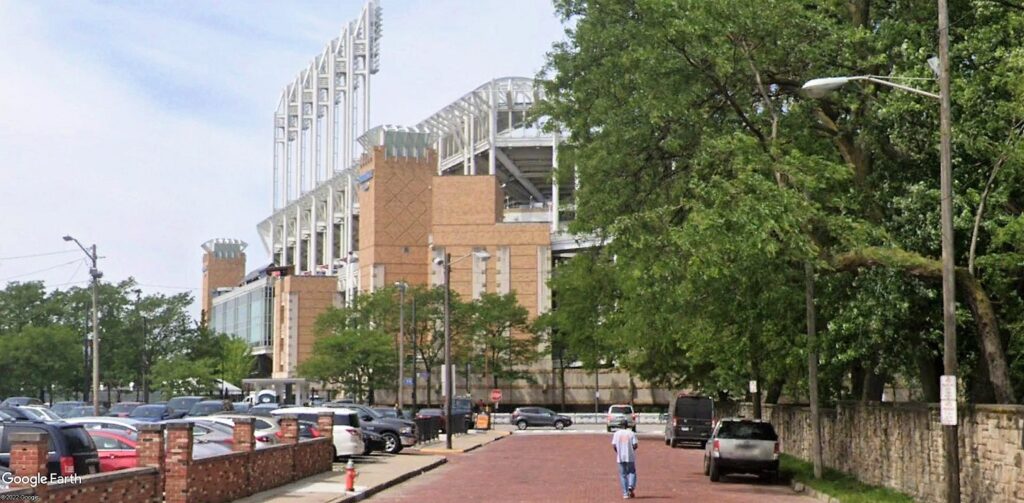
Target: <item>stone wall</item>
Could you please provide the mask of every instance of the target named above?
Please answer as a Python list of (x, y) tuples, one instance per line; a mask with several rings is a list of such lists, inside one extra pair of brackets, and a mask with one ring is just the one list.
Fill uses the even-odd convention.
[[(889, 487), (910, 495), (921, 502), (945, 502), (944, 454), (938, 408), (936, 404), (841, 403), (834, 409), (822, 409), (823, 462), (826, 466), (848, 473), (869, 484)], [(962, 502), (999, 502), (1024, 501), (1024, 406), (977, 405), (960, 409), (959, 432)], [(765, 405), (764, 417), (771, 420), (780, 435), (783, 451), (806, 460), (810, 460), (811, 440), (810, 414), (807, 406)], [(719, 417), (739, 414), (752, 418), (751, 404), (719, 405)]]

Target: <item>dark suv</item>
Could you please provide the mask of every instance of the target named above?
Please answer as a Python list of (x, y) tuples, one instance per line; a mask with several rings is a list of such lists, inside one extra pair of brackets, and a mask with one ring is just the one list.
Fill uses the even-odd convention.
[(207, 399), (205, 397), (197, 396), (183, 396), (171, 398), (166, 404), (170, 412), (170, 419), (176, 419), (181, 418), (188, 414), (191, 408), (197, 403)]
[(358, 412), (360, 421), (360, 428), (365, 432), (373, 433), (382, 437), (383, 444), (383, 451), (390, 454), (397, 454), (405, 447), (413, 446), (417, 440), (414, 422), (402, 419), (386, 417), (367, 405), (335, 402), (328, 402), (323, 405), (329, 407), (350, 409)]
[(552, 426), (559, 430), (571, 425), (572, 421), (570, 417), (556, 413), (549, 409), (538, 407), (521, 407), (514, 410), (509, 421), (519, 429), (524, 430), (529, 426)]
[(50, 443), (47, 466), (49, 474), (58, 476), (85, 475), (98, 473), (100, 465), (97, 451), (92, 439), (82, 425), (59, 422), (21, 421), (14, 423), (10, 422), (0, 423), (0, 465), (10, 467), (11, 434), (23, 432), (42, 432), (47, 434)]

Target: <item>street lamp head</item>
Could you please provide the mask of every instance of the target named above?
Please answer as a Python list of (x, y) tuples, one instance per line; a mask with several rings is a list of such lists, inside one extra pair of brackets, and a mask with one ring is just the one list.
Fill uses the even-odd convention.
[(801, 88), (804, 93), (809, 97), (814, 98), (822, 98), (830, 92), (848, 83), (850, 79), (849, 77), (830, 77), (826, 78), (818, 78), (807, 81)]
[(71, 241), (74, 239), (73, 237), (69, 235), (65, 235), (64, 237), (63, 235), (63, 240), (67, 242)]
[(443, 266), (444, 264), (444, 258), (440, 257), (436, 257), (433, 261), (434, 264), (438, 266)]
[(478, 250), (473, 252), (473, 255), (480, 259), (481, 260), (486, 261), (492, 256), (485, 250)]

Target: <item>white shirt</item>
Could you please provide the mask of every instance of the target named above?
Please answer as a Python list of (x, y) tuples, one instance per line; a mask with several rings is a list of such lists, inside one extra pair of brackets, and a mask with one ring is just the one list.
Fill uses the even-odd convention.
[(615, 448), (618, 462), (635, 462), (636, 458), (637, 438), (634, 432), (628, 429), (619, 429), (614, 434), (612, 438), (612, 444)]

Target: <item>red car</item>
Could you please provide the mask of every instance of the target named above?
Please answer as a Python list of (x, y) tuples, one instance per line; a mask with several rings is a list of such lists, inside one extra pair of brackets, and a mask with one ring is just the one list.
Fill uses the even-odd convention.
[(100, 472), (107, 472), (137, 467), (137, 437), (133, 434), (119, 430), (89, 429), (88, 432), (95, 444), (100, 461)]

